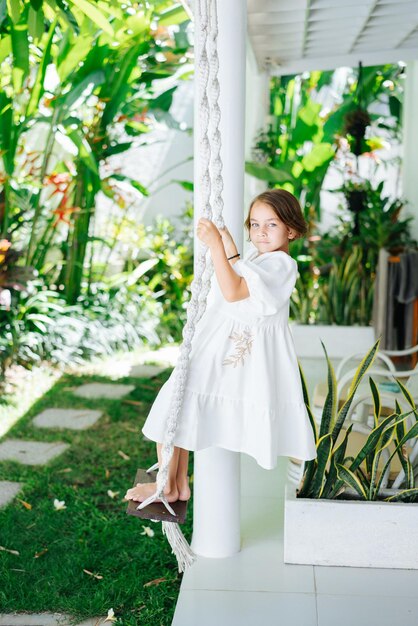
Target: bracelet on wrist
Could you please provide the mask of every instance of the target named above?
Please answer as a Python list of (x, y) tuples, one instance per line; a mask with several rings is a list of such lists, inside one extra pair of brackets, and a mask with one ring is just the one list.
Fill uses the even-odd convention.
[(240, 253), (238, 253), (232, 256), (227, 258), (228, 261), (238, 257), (240, 256)]

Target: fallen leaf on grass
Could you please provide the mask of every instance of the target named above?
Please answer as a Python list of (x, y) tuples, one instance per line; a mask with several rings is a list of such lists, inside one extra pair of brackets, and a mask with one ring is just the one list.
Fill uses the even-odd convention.
[(5, 551), (12, 554), (16, 555), (20, 555), (20, 553), (16, 550), (8, 549), (3, 546), (0, 546), (0, 551)]
[[(144, 403), (140, 401), (128, 400), (122, 400), (123, 405), (124, 404), (128, 404), (136, 406), (143, 406)], [(127, 428), (126, 428), (127, 430), (129, 429)]]
[(30, 510), (32, 509), (32, 505), (25, 501), (18, 498), (17, 499), (26, 509)]
[(143, 585), (145, 587), (147, 587), (160, 584), (161, 583), (166, 581), (166, 578), (159, 578), (148, 582)]
[(48, 548), (43, 549), (42, 551), (35, 553), (34, 558), (38, 558), (43, 555), (47, 552), (48, 552)]
[(95, 578), (100, 580), (104, 578), (103, 577), (102, 575), (95, 574), (89, 570), (83, 569), (84, 572), (89, 575)]
[(113, 490), (108, 490), (107, 493), (108, 496), (113, 499), (120, 493), (119, 491), (115, 492), (111, 491)]
[(114, 614), (113, 608), (112, 608), (108, 610), (108, 613), (106, 618), (103, 622), (110, 621), (112, 622), (117, 620), (117, 619)]
[(110, 475), (110, 472), (106, 467), (105, 471), (105, 475), (106, 479), (109, 479)]
[(55, 473), (67, 473), (73, 471), (72, 468), (65, 468), (63, 469), (59, 470)]
[(58, 499), (54, 499), (54, 502), (53, 502), (55, 510), (62, 510), (67, 508), (65, 505), (65, 501), (59, 501)]
[(154, 537), (154, 532), (150, 527), (146, 526), (142, 526), (143, 530), (144, 529), (141, 535), (146, 535), (149, 537)]
[(137, 428), (125, 427), (125, 430), (132, 433), (137, 434), (141, 433), (139, 432), (141, 431)]
[(118, 450), (118, 454), (125, 460), (130, 460), (130, 457), (121, 450)]

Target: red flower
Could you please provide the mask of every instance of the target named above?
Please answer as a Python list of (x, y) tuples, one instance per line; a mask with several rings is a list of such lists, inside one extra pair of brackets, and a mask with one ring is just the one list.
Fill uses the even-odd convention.
[(80, 207), (69, 207), (63, 206), (63, 203), (61, 202), (60, 206), (56, 209), (51, 212), (56, 216), (53, 224), (52, 225), (54, 229), (60, 222), (64, 222), (69, 225), (71, 221), (68, 219), (71, 214), (80, 210)]

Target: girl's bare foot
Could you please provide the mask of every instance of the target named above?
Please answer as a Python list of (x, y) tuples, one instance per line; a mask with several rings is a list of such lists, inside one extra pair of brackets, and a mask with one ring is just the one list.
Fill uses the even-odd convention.
[(186, 479), (181, 481), (177, 481), (177, 486), (178, 492), (179, 494), (178, 499), (182, 501), (187, 501), (190, 499), (191, 495), (191, 491), (189, 485), (189, 480), (187, 476)]
[[(138, 483), (134, 488), (128, 489), (125, 496), (125, 500), (132, 500), (137, 502), (141, 502), (145, 500), (150, 496), (154, 494), (156, 490), (156, 483)], [(166, 489), (164, 493), (166, 498), (168, 502), (176, 502), (179, 498), (179, 492), (177, 488), (171, 489)], [(155, 501), (160, 501), (159, 499)]]

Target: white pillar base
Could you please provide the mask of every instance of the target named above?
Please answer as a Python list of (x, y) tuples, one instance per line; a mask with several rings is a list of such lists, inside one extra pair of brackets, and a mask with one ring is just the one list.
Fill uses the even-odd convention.
[(240, 453), (218, 448), (209, 448), (195, 453), (194, 458), (194, 482), (199, 486), (194, 491), (194, 527), (191, 547), (197, 555), (214, 558), (223, 558), (240, 552)]

